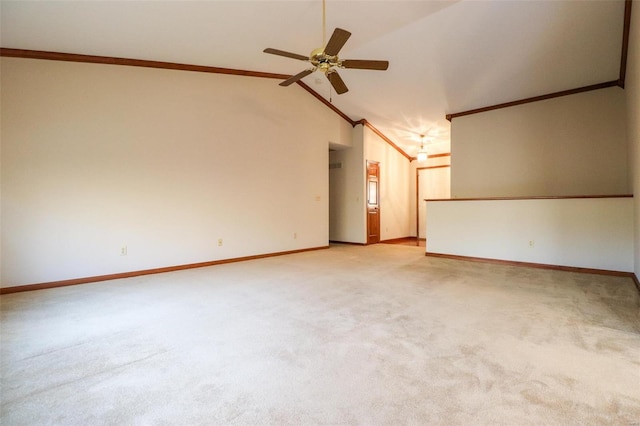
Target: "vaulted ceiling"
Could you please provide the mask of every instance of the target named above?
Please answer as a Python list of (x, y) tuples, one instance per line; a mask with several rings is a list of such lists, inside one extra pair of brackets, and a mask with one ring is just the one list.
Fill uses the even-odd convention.
[[(388, 71), (372, 71), (349, 69), (339, 71), (350, 91), (342, 95), (330, 94), (330, 85), (321, 74), (315, 73), (303, 78), (305, 83), (355, 121), (365, 118), (410, 155), (415, 155), (421, 134), (426, 134), (430, 153), (449, 152), (450, 124), (444, 117), (448, 114), (619, 79), (625, 1), (464, 1), (356, 1), (328, 0), (326, 6), (327, 38), (336, 26), (350, 31), (352, 35), (340, 53), (341, 58), (390, 60)], [(322, 44), (322, 0), (272, 1), (69, 1), (39, 2), (2, 0), (0, 4), (0, 45), (5, 48), (27, 49), (172, 62), (293, 75), (305, 69), (305, 62), (262, 53), (263, 48), (270, 47), (306, 55)], [(296, 86), (281, 90), (299, 90)]]

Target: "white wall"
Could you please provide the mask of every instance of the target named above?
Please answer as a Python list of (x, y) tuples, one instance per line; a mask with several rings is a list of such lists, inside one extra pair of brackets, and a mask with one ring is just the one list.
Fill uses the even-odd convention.
[(632, 10), (626, 79), (625, 88), (627, 112), (627, 128), (629, 144), (629, 160), (634, 198), (634, 217), (635, 231), (634, 235), (635, 261), (635, 275), (640, 279), (640, 3), (634, 1), (634, 6)]
[(545, 196), (629, 194), (631, 190), (628, 175), (628, 152), (625, 125), (625, 92), (617, 87), (613, 87), (455, 118), (452, 122), (451, 192), (453, 198), (483, 197)]
[(329, 169), (329, 191), (330, 195), (329, 208), (329, 239), (333, 241), (357, 243), (362, 244), (366, 243), (366, 227), (365, 198), (363, 194), (365, 183), (365, 171), (363, 147), (363, 133), (362, 126), (357, 126), (352, 129), (352, 146), (329, 153), (329, 164), (341, 164), (341, 168)]
[(367, 240), (366, 225), (366, 194), (365, 187), (366, 161), (376, 161), (380, 163), (380, 236), (381, 240), (407, 237), (411, 235), (410, 209), (411, 203), (411, 166), (409, 160), (367, 127), (358, 125), (353, 128), (352, 147), (331, 152), (329, 163), (342, 163), (342, 168), (330, 169), (330, 240), (335, 241), (365, 244)]
[(417, 168), (438, 166), (450, 164), (450, 157), (430, 157), (425, 162), (412, 161), (411, 166), (410, 193), (411, 197), (410, 208), (410, 215), (411, 231), (410, 236), (416, 236), (416, 204), (419, 208), (418, 216), (420, 220), (420, 238), (426, 238), (426, 225), (425, 221), (426, 217), (424, 199), (429, 198), (450, 198), (450, 168), (442, 168), (421, 170), (419, 175), (421, 180), (419, 189), (421, 194), (416, 193), (417, 172)]
[(577, 199), (442, 201), (427, 202), (427, 214), (431, 223), (437, 223), (437, 226), (429, 226), (427, 232), (427, 252), (504, 260), (629, 272), (633, 271), (633, 198), (599, 198), (595, 199)]
[[(412, 178), (410, 161), (385, 141), (367, 127), (364, 127), (363, 133), (364, 147), (364, 161), (376, 161), (380, 163), (380, 239), (383, 240), (407, 237), (411, 235), (412, 229), (410, 221), (411, 214), (410, 209), (411, 204), (410, 183)], [(363, 184), (362, 194), (365, 194)]]
[(445, 168), (437, 168), (421, 170), (418, 175), (420, 184), (419, 187), (419, 216), (420, 220), (419, 229), (419, 238), (426, 238), (426, 228), (429, 219), (426, 213), (426, 204), (425, 199), (450, 199), (450, 167)]
[[(328, 142), (348, 144), (341, 140), (351, 134), (350, 125), (296, 85), (285, 89), (270, 79), (117, 66), (9, 58), (1, 58), (1, 132), (2, 264), (0, 280), (3, 287), (100, 275), (328, 245)], [(128, 255), (120, 256), (121, 246), (128, 247)]]

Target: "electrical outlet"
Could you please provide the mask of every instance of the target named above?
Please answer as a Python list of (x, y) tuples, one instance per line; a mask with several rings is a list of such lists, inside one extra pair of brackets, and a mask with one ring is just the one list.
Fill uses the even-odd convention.
[(223, 246), (223, 240), (224, 239), (220, 238), (218, 240), (218, 246)]
[(295, 239), (297, 239), (297, 232), (294, 232), (293, 237)]
[(529, 247), (531, 248), (535, 247), (535, 241), (533, 240), (529, 240)]
[(127, 254), (128, 249), (126, 245), (124, 246), (122, 246), (120, 251), (120, 255), (122, 256), (126, 256)]

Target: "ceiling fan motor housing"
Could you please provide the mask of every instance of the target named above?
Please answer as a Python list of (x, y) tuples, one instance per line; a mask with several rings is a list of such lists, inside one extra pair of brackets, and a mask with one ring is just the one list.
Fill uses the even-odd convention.
[(341, 65), (337, 56), (331, 56), (326, 54), (323, 48), (318, 48), (311, 51), (309, 62), (320, 70), (326, 74), (331, 68)]

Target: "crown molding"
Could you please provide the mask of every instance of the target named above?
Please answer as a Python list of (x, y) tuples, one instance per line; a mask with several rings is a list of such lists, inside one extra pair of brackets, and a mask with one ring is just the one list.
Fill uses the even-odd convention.
[(625, 0), (624, 20), (623, 33), (623, 37), (621, 53), (620, 71), (618, 85), (622, 88), (624, 88), (625, 84), (627, 61), (629, 41), (630, 28), (631, 18), (632, 0)]
[[(0, 48), (0, 57), (10, 57), (32, 59), (101, 64), (127, 66), (174, 70), (255, 77), (285, 80), (291, 76), (290, 75), (225, 68), (166, 62), (114, 57), (43, 51), (22, 49)], [(301, 80), (296, 83), (354, 127), (358, 124), (362, 124), (368, 127), (404, 156), (411, 161), (411, 157), (365, 119), (356, 122), (312, 89)]]
[[(44, 51), (4, 48), (0, 48), (0, 56), (8, 57), (60, 61), (86, 63), (127, 66), (185, 71), (253, 77), (276, 79), (285, 80), (291, 75), (235, 69), (197, 65), (127, 58), (113, 57)], [(354, 122), (345, 114), (327, 101), (320, 95), (302, 82), (298, 80), (298, 84), (327, 106), (353, 126)]]
[(287, 79), (289, 75), (251, 71), (235, 69), (187, 64), (126, 58), (56, 52), (7, 48), (0, 48), (0, 56), (7, 57), (61, 61), (127, 66), (151, 68), (176, 70), (220, 74), (234, 75), (267, 78), (278, 79)]
[[(330, 102), (328, 101), (318, 93), (312, 89), (306, 84), (300, 80), (298, 80), (297, 83), (299, 85), (308, 92), (345, 120), (353, 127), (356, 125), (356, 122), (354, 121), (343, 112), (336, 107)], [(291, 76), (287, 76), (284, 78), (288, 78)]]
[[(450, 151), (449, 153), (444, 153), (428, 155), (427, 158), (433, 158), (446, 157), (450, 157), (451, 155)], [(411, 161), (417, 161), (417, 157), (411, 157)]]
[(451, 122), (453, 118), (469, 115), (515, 106), (559, 97), (606, 88), (610, 87), (619, 86), (619, 81), (617, 80), (603, 83), (557, 92), (547, 94), (494, 105), (479, 108), (446, 115), (446, 119)]
[(632, 0), (625, 0), (621, 56), (619, 76), (618, 80), (601, 83), (539, 96), (498, 104), (450, 114), (446, 114), (446, 119), (451, 122), (453, 118), (504, 108), (565, 96), (616, 86), (624, 88), (625, 82), (631, 17)]
[(367, 119), (362, 119), (355, 122), (354, 126), (360, 124), (368, 128), (390, 145), (411, 162), (413, 158), (403, 150), (390, 139), (380, 131), (372, 125)]

